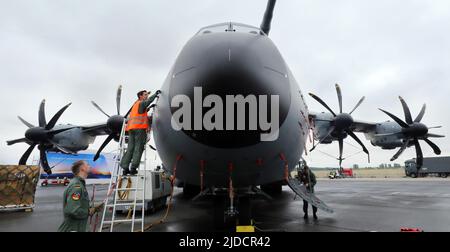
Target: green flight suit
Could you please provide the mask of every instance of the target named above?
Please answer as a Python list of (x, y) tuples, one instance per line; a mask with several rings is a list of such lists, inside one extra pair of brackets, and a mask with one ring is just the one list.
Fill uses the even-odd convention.
[(75, 176), (71, 181), (67, 187), (64, 192), (63, 210), (64, 216), (64, 220), (58, 229), (58, 232), (87, 232), (87, 225), (89, 214), (90, 202), (88, 192), (85, 185), (85, 180), (77, 176)]
[[(147, 131), (144, 129), (134, 129), (129, 131), (129, 135), (128, 146), (127, 150), (122, 158), (120, 165), (123, 169), (127, 170), (127, 169), (131, 168), (131, 170), (137, 170), (139, 167), (141, 159), (147, 139)], [(157, 95), (156, 93), (147, 99), (141, 102), (139, 109), (139, 113), (144, 113), (148, 106), (153, 102)], [(129, 166), (131, 162), (131, 167)]]
[[(314, 186), (315, 186), (317, 182), (315, 174), (310, 170), (307, 171), (309, 172), (304, 172), (304, 170), (303, 169), (300, 175), (299, 174), (301, 182), (306, 185), (307, 183), (308, 185), (307, 190), (312, 193), (314, 193)], [(309, 177), (307, 176), (308, 174), (309, 176)]]
[[(307, 183), (308, 185), (306, 188), (308, 192), (314, 193), (314, 186), (315, 186), (317, 182), (315, 174), (309, 169), (308, 170), (306, 173), (303, 169), (300, 175), (299, 176), (300, 180), (306, 185)], [(304, 200), (303, 201), (303, 210), (306, 216), (308, 213), (308, 202)], [(313, 206), (312, 205), (314, 217), (315, 216), (316, 216), (317, 211), (317, 207)]]

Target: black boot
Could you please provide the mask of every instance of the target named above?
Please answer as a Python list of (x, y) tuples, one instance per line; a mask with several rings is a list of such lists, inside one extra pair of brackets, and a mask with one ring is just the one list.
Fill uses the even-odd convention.
[(132, 168), (130, 172), (131, 175), (137, 175), (138, 173), (138, 171), (137, 170)]
[(310, 218), (308, 217), (308, 213), (305, 213), (303, 218), (306, 219)]
[(130, 170), (128, 169), (123, 169), (123, 174), (121, 175), (126, 176), (130, 174)]
[(317, 209), (318, 211), (317, 207), (313, 206), (313, 216), (314, 220), (317, 220), (318, 219), (317, 214)]

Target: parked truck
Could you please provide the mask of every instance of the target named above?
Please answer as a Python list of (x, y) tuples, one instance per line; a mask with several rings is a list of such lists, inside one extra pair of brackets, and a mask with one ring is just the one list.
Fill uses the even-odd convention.
[(421, 169), (417, 170), (415, 159), (412, 159), (405, 161), (405, 172), (406, 176), (413, 177), (413, 178), (420, 177), (425, 177), (429, 175), (434, 175), (439, 176), (445, 178), (450, 175), (450, 155), (445, 157), (424, 157), (423, 161), (423, 165)]
[(337, 169), (333, 171), (330, 172), (328, 177), (331, 179), (346, 178), (354, 178), (354, 176), (353, 169), (349, 168), (348, 169), (344, 168), (340, 169)]

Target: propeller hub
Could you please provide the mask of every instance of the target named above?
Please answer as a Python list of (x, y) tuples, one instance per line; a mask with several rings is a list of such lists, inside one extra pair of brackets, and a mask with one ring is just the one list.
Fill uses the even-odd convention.
[(428, 127), (422, 123), (418, 123), (416, 122), (414, 123), (409, 125), (409, 128), (403, 128), (403, 133), (408, 136), (411, 137), (425, 137), (428, 132)]
[(352, 125), (354, 121), (351, 115), (346, 113), (341, 113), (336, 116), (334, 120), (334, 124), (337, 130), (342, 131), (348, 129)]
[(120, 134), (124, 120), (124, 117), (120, 115), (116, 115), (112, 116), (108, 119), (107, 124), (108, 129), (112, 132), (110, 133), (115, 133)]
[(42, 127), (34, 127), (36, 128), (31, 128), (26, 131), (25, 134), (25, 138), (33, 142), (44, 142), (48, 140), (48, 138), (47, 131)]

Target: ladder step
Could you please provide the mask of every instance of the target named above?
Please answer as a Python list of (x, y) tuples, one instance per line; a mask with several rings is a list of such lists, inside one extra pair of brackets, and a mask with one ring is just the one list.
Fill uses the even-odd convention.
[(144, 189), (140, 188), (119, 188), (121, 189), (116, 189), (114, 190), (123, 191), (141, 191)]
[[(143, 203), (142, 202), (138, 202), (134, 203), (135, 202), (132, 202), (128, 203), (116, 203), (115, 206), (135, 206), (133, 205), (139, 206), (143, 206)], [(110, 204), (106, 205), (106, 207), (112, 207), (115, 205), (113, 204)]]
[(110, 175), (115, 178), (118, 177), (126, 178), (130, 177), (134, 178), (132, 177), (138, 177), (142, 178), (146, 176), (142, 175), (138, 175), (140, 174), (136, 175), (126, 175), (126, 176), (114, 174), (115, 175)]
[(134, 222), (132, 221), (137, 222), (142, 222), (142, 219), (122, 219), (122, 220), (106, 221), (103, 222), (106, 224), (117, 223), (121, 223)]

